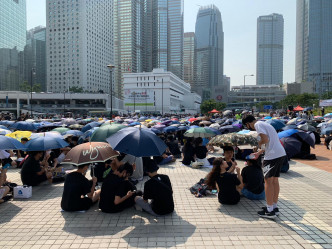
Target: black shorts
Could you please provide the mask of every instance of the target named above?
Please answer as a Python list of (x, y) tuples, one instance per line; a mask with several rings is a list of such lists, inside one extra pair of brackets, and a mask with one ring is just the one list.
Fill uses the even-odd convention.
[(270, 160), (264, 160), (263, 163), (263, 170), (264, 178), (276, 177), (280, 177), (280, 172), (285, 160), (286, 160), (286, 156), (284, 156), (282, 157), (277, 158)]

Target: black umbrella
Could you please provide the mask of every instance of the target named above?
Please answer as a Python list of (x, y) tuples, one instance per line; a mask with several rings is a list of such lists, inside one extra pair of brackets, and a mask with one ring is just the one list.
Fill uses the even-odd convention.
[(291, 158), (296, 155), (300, 153), (302, 144), (303, 143), (296, 138), (291, 136), (289, 137), (284, 137), (280, 139), (280, 140), (284, 146), (284, 148), (286, 152), (288, 158)]
[(294, 134), (291, 136), (299, 139), (299, 140), (304, 142), (308, 144), (313, 148), (315, 147), (315, 141), (313, 137), (309, 134), (305, 132), (301, 132), (301, 131), (299, 132)]

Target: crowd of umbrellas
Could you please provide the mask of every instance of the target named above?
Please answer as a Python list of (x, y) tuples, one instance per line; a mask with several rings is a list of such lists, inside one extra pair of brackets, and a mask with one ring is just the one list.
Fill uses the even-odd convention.
[[(167, 134), (182, 133), (184, 137), (194, 137), (210, 138), (209, 144), (215, 146), (258, 146), (258, 133), (243, 129), (241, 121), (234, 118), (231, 111), (226, 111), (222, 114), (210, 117), (192, 117), (181, 118), (174, 116), (169, 118), (157, 117), (137, 117), (129, 118), (117, 116), (112, 120), (101, 118), (74, 119), (70, 118), (58, 120), (29, 120), (16, 122), (12, 121), (0, 121), (0, 150), (44, 151), (63, 148), (69, 145), (64, 139), (68, 136), (79, 136), (78, 145), (69, 152), (63, 162), (69, 164), (78, 165), (86, 163), (103, 162), (115, 156), (120, 152), (132, 155), (136, 157), (155, 156), (161, 155), (166, 149), (166, 144), (158, 135)], [(285, 148), (289, 158), (296, 156), (301, 150), (303, 144), (314, 147), (316, 143), (320, 143), (320, 136), (332, 134), (332, 113), (328, 113), (323, 117), (315, 115), (314, 120), (307, 120), (299, 118), (293, 119), (286, 117), (264, 117), (262, 120), (271, 124), (278, 132), (280, 140)], [(29, 138), (28, 142), (24, 145), (20, 142), (23, 137)]]

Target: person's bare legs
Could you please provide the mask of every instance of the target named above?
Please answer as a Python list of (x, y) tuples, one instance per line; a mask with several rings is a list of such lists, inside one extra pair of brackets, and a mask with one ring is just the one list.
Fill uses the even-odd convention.
[(92, 202), (94, 203), (99, 200), (101, 192), (101, 189), (99, 189), (95, 191), (92, 197)]
[(272, 177), (274, 178), (273, 181), (274, 190), (273, 203), (277, 203), (278, 201), (279, 194), (280, 190), (279, 179), (278, 177)]
[(271, 177), (269, 178), (265, 178), (265, 188), (266, 202), (268, 206), (273, 206), (274, 198), (274, 181), (275, 177)]
[[(3, 186), (5, 187), (1, 187), (1, 189), (5, 189), (5, 191), (3, 195), (4, 198), (9, 192), (10, 190), (11, 189), (7, 186)], [(4, 202), (4, 199), (0, 199), (0, 204)]]

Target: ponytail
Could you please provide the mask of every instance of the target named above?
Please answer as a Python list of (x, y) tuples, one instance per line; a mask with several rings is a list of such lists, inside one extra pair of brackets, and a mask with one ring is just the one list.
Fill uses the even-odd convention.
[(216, 158), (213, 162), (213, 167), (211, 171), (208, 175), (207, 177), (207, 181), (206, 183), (210, 188), (215, 189), (215, 184), (217, 179), (221, 172), (221, 166), (223, 162), (223, 159), (221, 158)]

